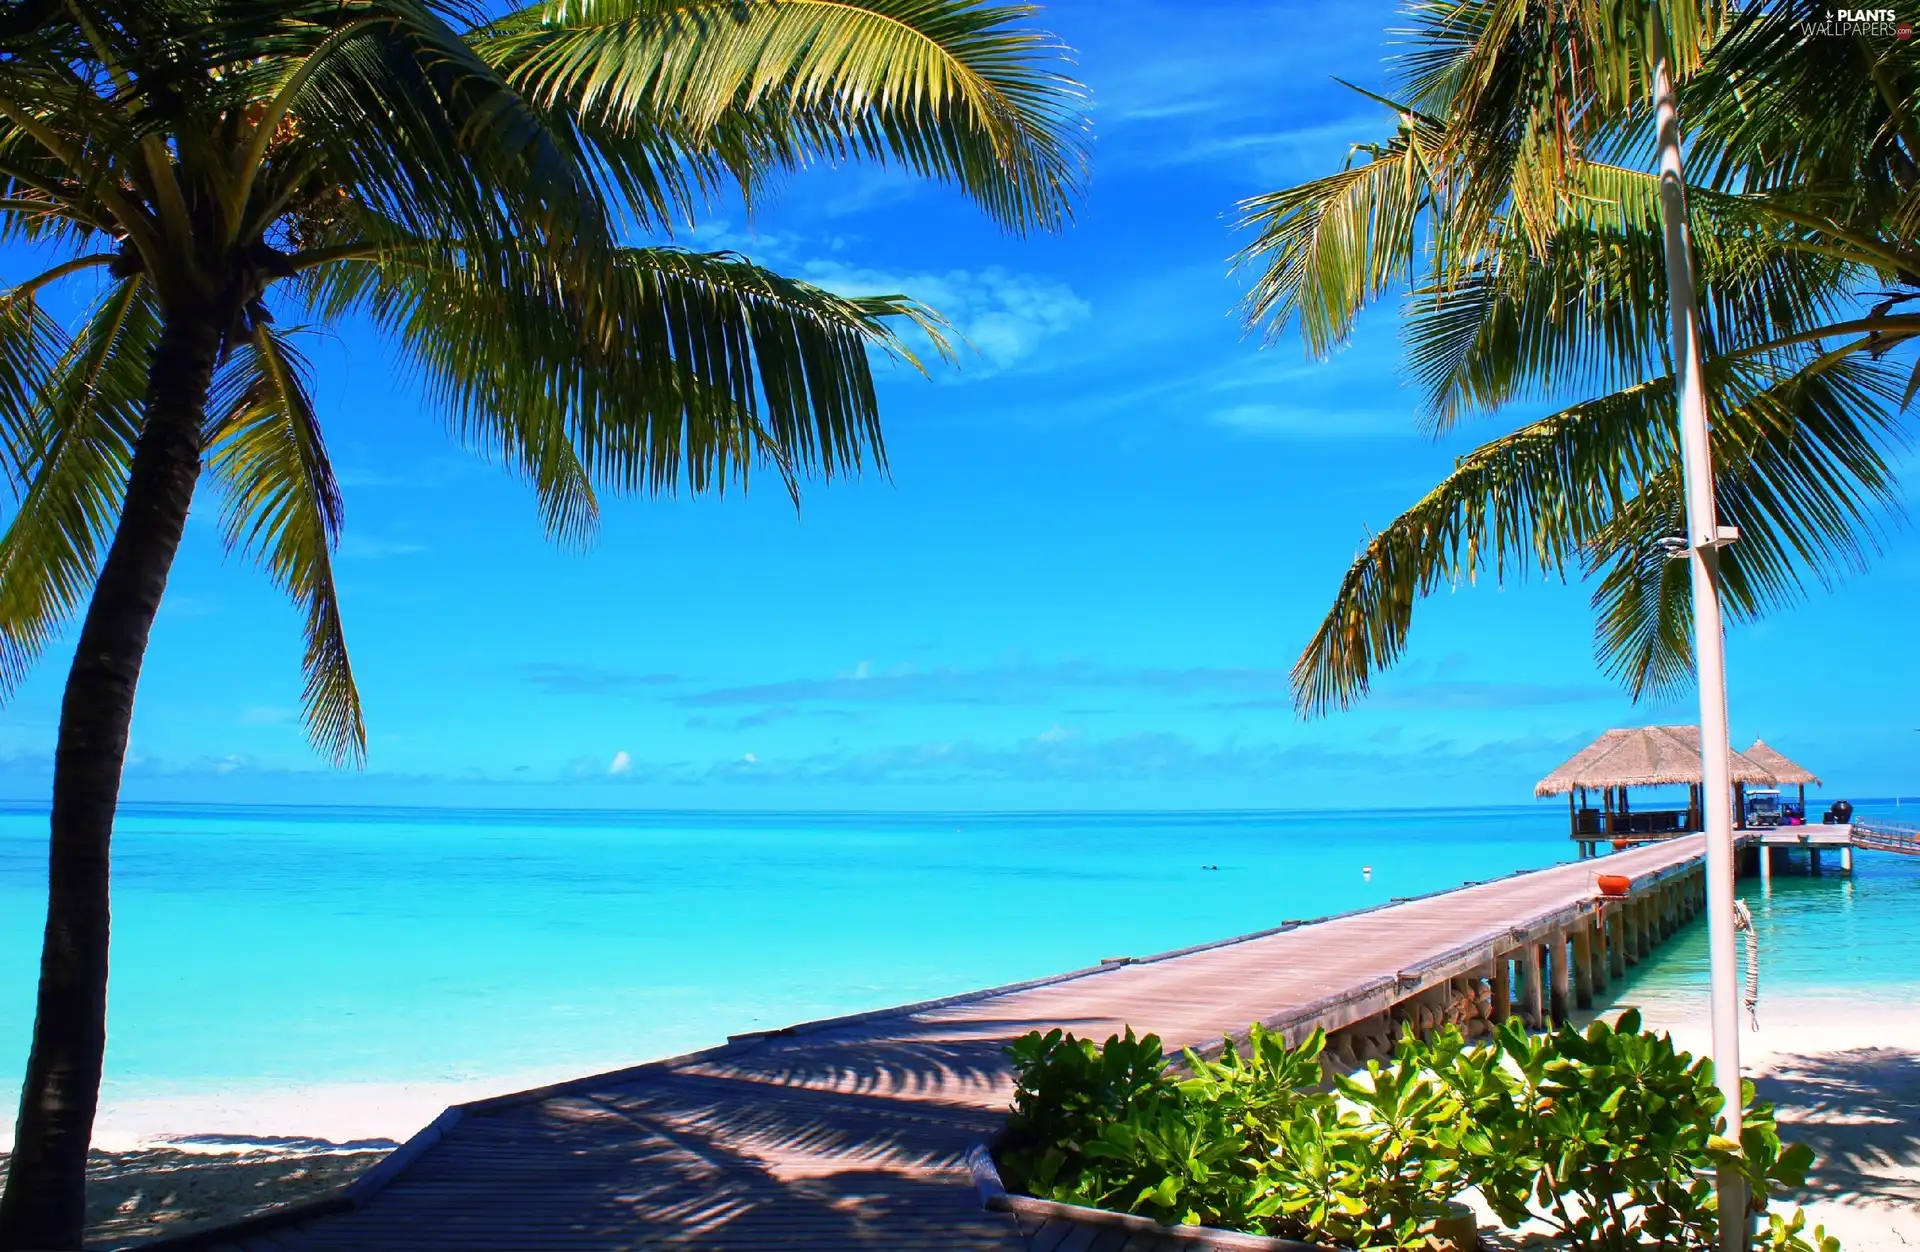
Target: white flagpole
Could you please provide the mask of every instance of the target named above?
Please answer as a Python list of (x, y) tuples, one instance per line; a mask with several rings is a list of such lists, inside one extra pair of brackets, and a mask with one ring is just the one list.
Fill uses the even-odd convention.
[[(1677, 386), (1687, 510), (1686, 552), (1690, 561), (1699, 701), (1707, 871), (1712, 1043), (1715, 1079), (1725, 1099), (1726, 1135), (1738, 1141), (1742, 1116), (1737, 956), (1734, 914), (1735, 876), (1725, 664), (1717, 550), (1733, 536), (1718, 525), (1701, 356), (1697, 299), (1693, 278), (1675, 82), (1662, 19), (1656, 6), (1652, 14), (1658, 165), (1670, 310), (1670, 336)], [(1738, 1250), (1747, 1247), (1747, 1196), (1742, 1178), (1724, 1170), (1717, 1179), (1722, 1250)]]

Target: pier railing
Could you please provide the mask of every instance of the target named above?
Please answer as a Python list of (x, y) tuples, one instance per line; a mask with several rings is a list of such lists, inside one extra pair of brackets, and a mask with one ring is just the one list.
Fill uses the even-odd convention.
[(1875, 818), (1869, 821), (1854, 821), (1852, 828), (1853, 843), (1858, 847), (1920, 856), (1920, 828)]

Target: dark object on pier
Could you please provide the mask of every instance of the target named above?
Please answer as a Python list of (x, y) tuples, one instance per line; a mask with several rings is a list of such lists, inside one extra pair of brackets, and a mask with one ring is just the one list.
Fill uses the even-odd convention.
[(1850, 824), (1854, 807), (1848, 801), (1840, 800), (1833, 803), (1827, 810), (1824, 816), (1824, 824)]

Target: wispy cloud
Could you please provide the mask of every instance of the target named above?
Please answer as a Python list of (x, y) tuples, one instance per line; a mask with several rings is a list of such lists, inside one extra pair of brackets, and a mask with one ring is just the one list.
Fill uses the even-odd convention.
[(428, 550), (424, 544), (405, 540), (385, 539), (363, 536), (349, 531), (341, 537), (337, 554), (345, 559), (372, 560), (419, 554)]
[(1065, 692), (1106, 689), (1149, 693), (1169, 697), (1187, 697), (1206, 692), (1265, 692), (1286, 690), (1287, 672), (1279, 669), (1114, 667), (1091, 661), (1064, 661), (1045, 664), (1015, 663), (967, 669), (902, 667), (881, 673), (865, 662), (844, 674), (691, 691), (670, 697), (673, 702), (689, 707), (762, 706), (773, 708), (818, 703), (916, 702), (925, 703), (1047, 703)]
[[(1358, 707), (1376, 710), (1496, 710), (1557, 706), (1619, 700), (1620, 692), (1600, 684), (1555, 684), (1466, 681), (1438, 681), (1395, 684), (1369, 693)], [(1294, 706), (1290, 698), (1221, 701), (1210, 707), (1221, 710), (1270, 710), (1292, 712)]]
[(1180, 782), (1286, 778), (1303, 774), (1377, 777), (1385, 772), (1422, 778), (1495, 765), (1511, 770), (1516, 761), (1540, 761), (1544, 767), (1587, 742), (1583, 737), (1518, 737), (1474, 743), (1440, 739), (1411, 747), (1229, 742), (1210, 746), (1178, 733), (1151, 730), (1099, 739), (1056, 726), (1027, 739), (999, 744), (967, 739), (933, 741), (850, 750), (834, 750), (790, 758), (747, 757), (717, 762), (707, 769), (705, 779), (777, 784), (938, 785), (1013, 782)]
[(638, 672), (566, 663), (530, 663), (520, 667), (521, 676), (535, 688), (549, 694), (568, 695), (622, 695), (652, 691), (682, 681), (678, 676), (665, 673)]
[(804, 278), (844, 296), (906, 294), (939, 312), (975, 351), (972, 355), (961, 344), (961, 377), (981, 377), (1036, 363), (1042, 344), (1089, 319), (1093, 307), (1063, 281), (995, 266), (980, 270), (955, 269), (938, 272), (890, 272), (855, 266), (832, 260), (810, 260), (799, 267)]
[(1405, 412), (1358, 408), (1329, 408), (1287, 403), (1232, 404), (1211, 413), (1212, 422), (1243, 434), (1262, 437), (1285, 437), (1297, 439), (1332, 440), (1363, 438), (1408, 438), (1419, 433)]

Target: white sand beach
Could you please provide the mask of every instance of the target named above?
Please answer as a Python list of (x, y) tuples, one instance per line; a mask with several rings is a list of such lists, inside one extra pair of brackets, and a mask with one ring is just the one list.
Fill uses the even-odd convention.
[[(1847, 997), (1769, 997), (1763, 991), (1759, 1007), (1760, 1029), (1742, 1033), (1742, 1067), (1754, 1080), (1760, 1097), (1775, 1104), (1784, 1137), (1810, 1145), (1819, 1157), (1805, 1192), (1775, 1203), (1777, 1209), (1805, 1206), (1810, 1226), (1822, 1223), (1847, 1252), (1920, 1248), (1920, 1003), (1872, 1004), (1854, 995)], [(1647, 1026), (1671, 1032), (1677, 1045), (1702, 1056), (1711, 1049), (1705, 997), (1696, 1003), (1665, 998), (1642, 1005)]]

